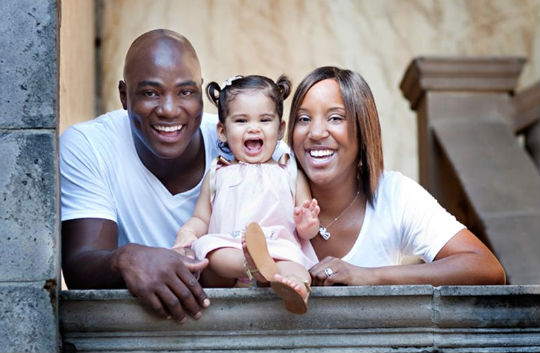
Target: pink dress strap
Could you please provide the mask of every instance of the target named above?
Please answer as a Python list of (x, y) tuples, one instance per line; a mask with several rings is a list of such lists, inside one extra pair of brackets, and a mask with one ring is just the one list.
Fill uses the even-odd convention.
[(216, 190), (216, 171), (219, 167), (223, 166), (227, 166), (231, 164), (231, 162), (222, 156), (220, 155), (217, 157), (212, 161), (209, 173), (210, 173), (210, 186), (209, 184), (210, 192), (210, 200), (213, 200)]
[(289, 187), (293, 196), (293, 200), (295, 199), (296, 191), (296, 183), (298, 171), (297, 170), (297, 165), (295, 160), (293, 156), (288, 153), (284, 153), (278, 160), (278, 165), (287, 171), (289, 176)]

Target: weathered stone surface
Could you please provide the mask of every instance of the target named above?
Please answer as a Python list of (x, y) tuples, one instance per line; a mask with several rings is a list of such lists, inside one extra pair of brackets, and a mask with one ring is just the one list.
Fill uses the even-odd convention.
[(513, 124), (511, 117), (513, 113), (512, 103), (512, 99), (507, 92), (477, 92), (473, 93), (464, 91), (426, 91), (427, 114), (429, 115), (429, 124), (436, 121), (467, 122), (496, 122), (507, 123), (509, 127)]
[(486, 230), (490, 236), (490, 242), (506, 271), (509, 283), (517, 284), (540, 283), (540, 218), (539, 213), (496, 215), (486, 218), (485, 223)]
[(0, 281), (29, 281), (56, 278), (59, 268), (58, 211), (56, 165), (56, 132), (46, 130), (4, 131), (0, 130), (0, 159), (2, 163), (0, 171), (0, 247)]
[(363, 287), (338, 287), (314, 288), (309, 301), (308, 314), (294, 315), (287, 312), (277, 296), (268, 288), (240, 289), (206, 289), (213, 303), (198, 321), (190, 320), (183, 325), (158, 318), (143, 309), (127, 291), (64, 291), (60, 297), (60, 327), (65, 351), (72, 348), (81, 351), (109, 351), (114, 347), (115, 351), (195, 351), (206, 352), (245, 351), (277, 352), (281, 351), (304, 352), (318, 351), (323, 352), (435, 352), (443, 350), (471, 352), (499, 352), (503, 351), (530, 352), (540, 350), (540, 286), (460, 286), (444, 287), (418, 286), (367, 286)]
[(56, 316), (56, 305), (48, 290), (44, 288), (44, 283), (31, 284), (27, 282), (22, 284), (12, 284), (0, 283), (0, 352), (53, 352), (58, 351), (58, 338)]
[[(420, 179), (423, 185), (467, 226), (492, 248), (505, 268), (510, 284), (540, 284), (540, 259), (537, 254), (540, 248), (540, 177), (538, 169), (515, 136), (516, 131), (527, 129), (538, 115), (538, 84), (514, 98), (513, 94), (524, 62), (521, 58), (417, 58), (410, 64), (400, 86), (405, 96), (418, 115), (420, 158)], [(525, 135), (525, 146), (530, 150), (529, 142), (534, 140)]]
[(499, 122), (477, 122), (473, 121), (465, 123), (447, 120), (432, 122), (434, 134), (454, 167), (468, 196), (472, 201), (477, 212), (483, 217), (493, 213), (510, 212), (515, 214), (521, 212), (537, 212), (540, 218), (540, 176), (535, 166), (519, 144), (507, 125)]
[(43, 1), (21, 0), (1, 0), (0, 5), (0, 13), (5, 14), (0, 22), (0, 68), (0, 128), (18, 128), (55, 127), (56, 94), (57, 90), (56, 81), (56, 64), (57, 60), (56, 41), (56, 1), (52, 0)]
[(538, 168), (540, 169), (540, 123), (537, 123), (530, 128), (526, 133), (525, 139), (526, 147), (530, 154), (532, 159)]
[(447, 120), (432, 122), (433, 132), (457, 176), (473, 211), (478, 217), (482, 233), (506, 270), (509, 282), (513, 284), (540, 284), (540, 258), (538, 254), (540, 250), (540, 174), (530, 158), (519, 145), (510, 128), (504, 122), (490, 121), (473, 121), (469, 122)]
[(524, 328), (538, 326), (540, 319), (540, 304), (538, 300), (540, 296), (540, 286), (536, 285), (513, 286), (453, 286), (441, 287), (435, 291), (434, 300), (434, 307), (437, 313), (435, 317), (436, 322), (439, 327), (467, 327), (472, 328), (476, 327), (493, 328), (518, 327)]

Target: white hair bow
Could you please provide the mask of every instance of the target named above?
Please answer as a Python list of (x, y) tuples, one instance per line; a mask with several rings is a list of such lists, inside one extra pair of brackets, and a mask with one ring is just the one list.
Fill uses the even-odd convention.
[(243, 76), (241, 75), (236, 75), (224, 81), (221, 86), (221, 90), (225, 89), (228, 85), (229, 86), (236, 80), (243, 78)]

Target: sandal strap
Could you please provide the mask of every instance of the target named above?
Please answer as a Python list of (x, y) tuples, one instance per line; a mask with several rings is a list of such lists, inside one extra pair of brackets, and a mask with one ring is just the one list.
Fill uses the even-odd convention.
[(309, 295), (312, 291), (311, 285), (310, 284), (308, 280), (304, 280), (303, 283), (306, 288), (308, 292)]
[(255, 279), (253, 275), (259, 272), (259, 270), (255, 268), (255, 269), (249, 267), (246, 261), (244, 261), (243, 266), (247, 276), (251, 282), (252, 281)]

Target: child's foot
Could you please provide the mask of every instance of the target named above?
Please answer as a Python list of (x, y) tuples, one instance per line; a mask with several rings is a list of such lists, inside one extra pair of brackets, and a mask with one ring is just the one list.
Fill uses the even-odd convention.
[(307, 310), (307, 302), (310, 291), (310, 287), (308, 282), (304, 282), (295, 277), (285, 277), (279, 274), (275, 274), (274, 281), (270, 282), (273, 289), (283, 300), (288, 311), (297, 314), (304, 314)]
[(250, 223), (246, 229), (244, 238), (242, 240), (242, 245), (247, 269), (258, 282), (265, 283), (272, 281), (274, 277), (278, 272), (278, 266), (268, 252), (267, 245), (264, 233), (257, 223)]
[(288, 311), (298, 314), (304, 314), (307, 310), (307, 301), (309, 293), (309, 284), (305, 283), (298, 279), (285, 277), (278, 274), (278, 266), (269, 253), (264, 233), (257, 223), (252, 223), (247, 226), (244, 238), (242, 240), (242, 246), (246, 262), (246, 266), (251, 274), (258, 282), (265, 283), (270, 282), (272, 288), (283, 300)]

